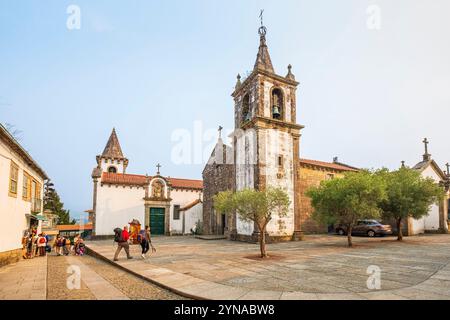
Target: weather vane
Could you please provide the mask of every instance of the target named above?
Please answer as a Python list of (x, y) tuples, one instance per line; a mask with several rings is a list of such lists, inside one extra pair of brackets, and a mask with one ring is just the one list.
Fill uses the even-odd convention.
[(266, 34), (267, 30), (263, 23), (263, 17), (264, 9), (262, 9), (261, 8), (259, 17), (261, 21), (261, 27), (259, 29), (258, 33), (262, 36), (264, 36)]

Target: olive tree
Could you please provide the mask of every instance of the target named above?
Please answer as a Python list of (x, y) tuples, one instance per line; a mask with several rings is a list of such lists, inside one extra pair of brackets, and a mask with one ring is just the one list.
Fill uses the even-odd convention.
[(398, 170), (390, 172), (386, 169), (379, 170), (376, 174), (385, 180), (387, 197), (381, 202), (380, 206), (382, 210), (384, 219), (395, 219), (398, 234), (397, 241), (403, 241), (402, 226), (402, 222), (409, 217), (419, 219), (427, 215), (432, 204), (436, 203), (444, 198), (444, 190), (431, 178), (426, 178), (422, 177), (419, 171), (407, 167), (403, 167)]
[(261, 254), (261, 258), (265, 258), (268, 256), (266, 250), (266, 229), (268, 224), (272, 219), (273, 215), (280, 217), (286, 217), (290, 203), (288, 195), (283, 189), (277, 188), (267, 188), (266, 190), (260, 191), (252, 189), (246, 189), (236, 192), (226, 191), (218, 193), (214, 198), (214, 208), (219, 212), (225, 214), (236, 212), (243, 221), (255, 223), (260, 233), (259, 241)]
[(381, 211), (379, 204), (386, 196), (384, 180), (380, 177), (368, 171), (346, 173), (342, 178), (338, 178), (322, 181), (319, 186), (310, 188), (306, 193), (311, 199), (311, 204), (314, 210), (313, 218), (320, 223), (333, 224), (338, 223), (346, 226), (348, 238), (348, 246), (352, 248), (352, 231), (353, 227), (359, 219), (373, 218), (375, 219), (381, 217)]

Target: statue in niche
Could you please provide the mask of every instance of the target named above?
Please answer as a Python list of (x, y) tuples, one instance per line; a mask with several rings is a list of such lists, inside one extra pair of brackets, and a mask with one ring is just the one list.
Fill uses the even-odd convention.
[(164, 188), (161, 182), (160, 181), (156, 181), (153, 183), (152, 190), (152, 197), (155, 198), (163, 198), (164, 190)]

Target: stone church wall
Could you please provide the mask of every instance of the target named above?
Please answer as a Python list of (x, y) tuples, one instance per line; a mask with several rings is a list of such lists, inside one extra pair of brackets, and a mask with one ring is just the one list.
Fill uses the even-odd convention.
[(203, 196), (203, 232), (206, 234), (214, 234), (218, 231), (217, 218), (214, 212), (213, 205), (213, 198), (218, 192), (229, 190), (233, 190), (234, 186), (234, 165), (230, 164), (213, 164), (215, 163), (206, 165), (206, 166), (203, 172), (204, 193)]
[(308, 234), (327, 233), (328, 229), (328, 226), (319, 224), (315, 221), (312, 218), (313, 209), (311, 205), (311, 200), (305, 194), (310, 187), (317, 186), (319, 185), (321, 181), (335, 177), (340, 177), (343, 175), (333, 170), (329, 170), (325, 168), (321, 168), (305, 166), (300, 165), (299, 172), (299, 190), (298, 188), (300, 203), (300, 218), (302, 231)]

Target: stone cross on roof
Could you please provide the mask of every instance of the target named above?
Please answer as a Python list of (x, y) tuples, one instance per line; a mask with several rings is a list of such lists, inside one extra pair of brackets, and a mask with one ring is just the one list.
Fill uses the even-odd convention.
[(157, 173), (159, 176), (160, 172), (160, 168), (162, 167), (159, 163), (156, 165), (157, 169)]
[(428, 153), (428, 146), (429, 142), (427, 138), (424, 138), (423, 142), (425, 146), (425, 154), (423, 156), (424, 161), (428, 161), (431, 160), (431, 154)]

